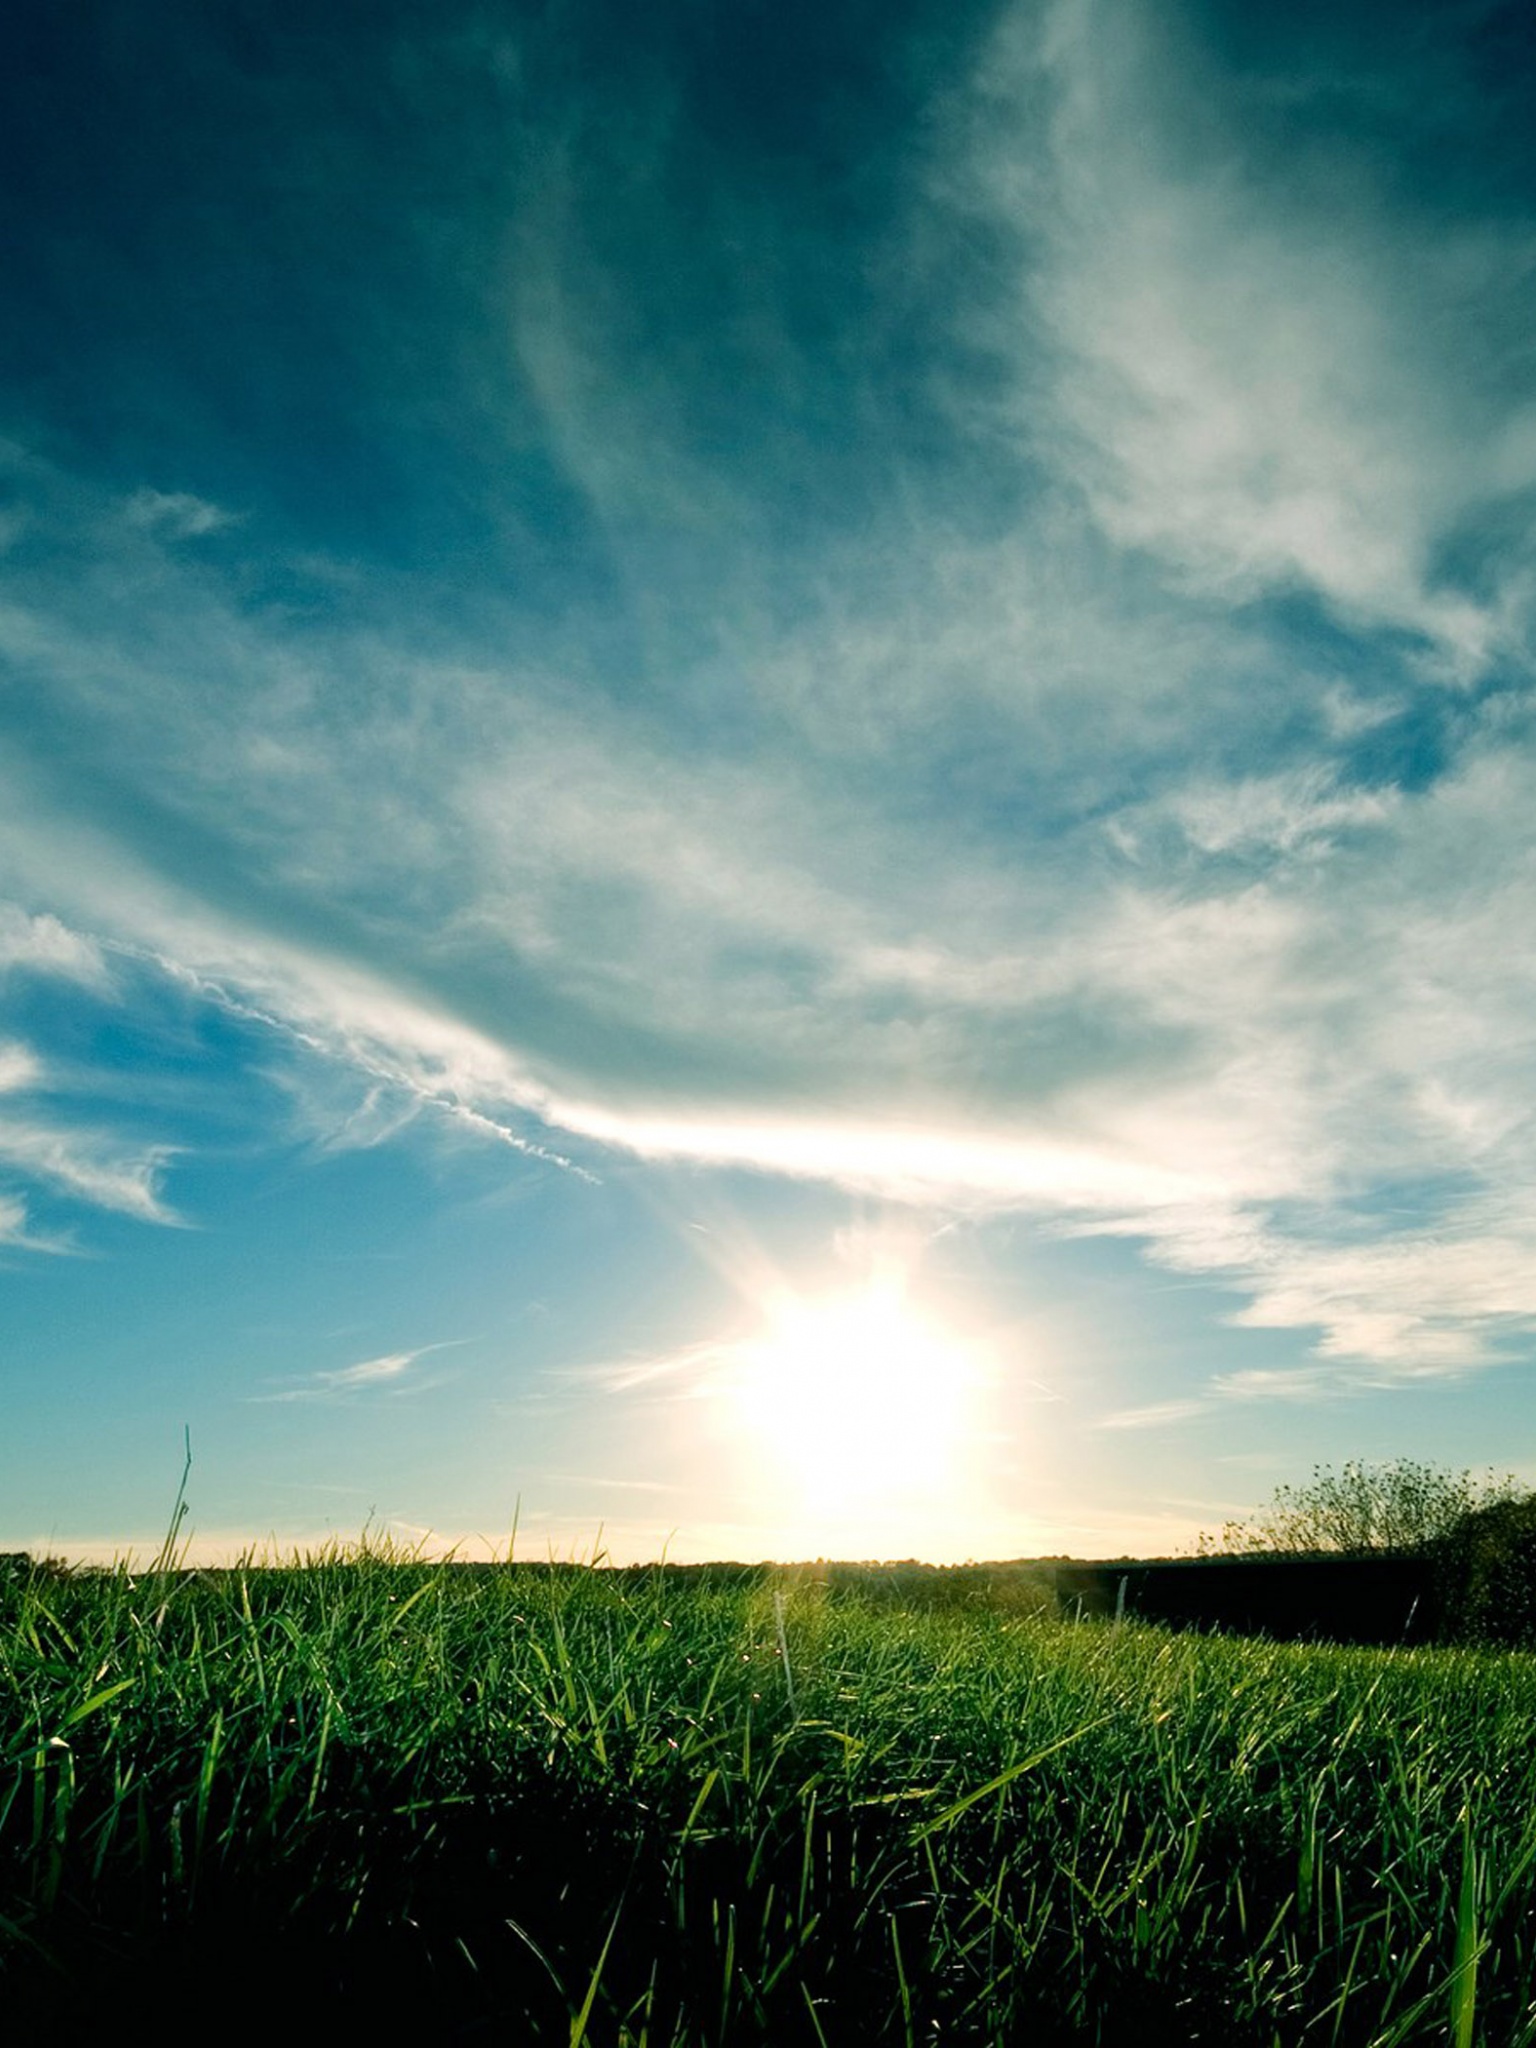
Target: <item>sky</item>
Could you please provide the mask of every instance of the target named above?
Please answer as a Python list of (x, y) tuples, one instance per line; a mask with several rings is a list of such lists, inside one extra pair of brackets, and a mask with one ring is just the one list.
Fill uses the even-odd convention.
[(189, 1556), (287, 1553), (364, 1533), (440, 1553), (649, 1559), (1170, 1554), (1325, 1465), (1403, 1457), (1536, 1479), (1536, 128), (1536, 30), (1520, 5), (1128, 0), (740, 0), (740, 4), (411, 0), (17, 0), (0, 111), (0, 1546), (95, 1559), (155, 1551), (191, 1439)]

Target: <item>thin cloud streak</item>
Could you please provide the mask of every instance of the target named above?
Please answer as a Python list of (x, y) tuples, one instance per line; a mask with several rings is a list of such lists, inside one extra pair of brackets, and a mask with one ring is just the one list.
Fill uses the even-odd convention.
[(1163, 1402), (1114, 1412), (1101, 1418), (1095, 1426), (1108, 1430), (1138, 1430), (1163, 1428), (1182, 1422), (1202, 1412), (1208, 1404), (1198, 1399)]
[(346, 1368), (316, 1375), (323, 1385), (339, 1388), (364, 1386), (397, 1379), (407, 1372), (421, 1353), (417, 1351), (389, 1354), (363, 1361)]
[(183, 1226), (186, 1220), (160, 1198), (159, 1183), (174, 1154), (174, 1148), (161, 1146), (134, 1151), (107, 1134), (84, 1129), (65, 1129), (8, 1117), (0, 1120), (0, 1162), (23, 1175), (46, 1183), (84, 1203), (164, 1226)]
[[(400, 1390), (420, 1358), (458, 1344), (465, 1340), (442, 1340), (437, 1343), (366, 1359), (345, 1367), (315, 1371), (305, 1384), (244, 1397), (249, 1402), (265, 1405), (350, 1398), (365, 1390), (383, 1387)], [(410, 1391), (427, 1391), (425, 1382), (412, 1381)]]

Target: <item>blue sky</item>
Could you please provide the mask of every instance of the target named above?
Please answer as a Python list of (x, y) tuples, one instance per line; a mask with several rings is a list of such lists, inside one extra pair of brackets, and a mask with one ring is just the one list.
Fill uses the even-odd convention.
[(1532, 684), (1536, 484), (1536, 42), (1519, 7), (968, 4), (426, 6), (24, 2), (0, 98), (0, 1342), (0, 1544), (98, 1556), (158, 1541), (190, 1426), (199, 1554), (383, 1529), (443, 1545), (640, 1556), (1113, 1554), (1178, 1548), (1325, 1462), (1403, 1456), (1536, 1476), (1536, 736)]

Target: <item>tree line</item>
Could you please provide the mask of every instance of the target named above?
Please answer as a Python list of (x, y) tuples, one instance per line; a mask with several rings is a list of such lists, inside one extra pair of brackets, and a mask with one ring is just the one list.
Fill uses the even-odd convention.
[(1219, 1537), (1202, 1535), (1196, 1553), (1203, 1556), (1357, 1558), (1384, 1555), (1420, 1558), (1430, 1567), (1445, 1634), (1457, 1640), (1536, 1647), (1536, 1493), (1509, 1474), (1450, 1470), (1402, 1457), (1382, 1462), (1349, 1460), (1339, 1469), (1316, 1466), (1308, 1483), (1278, 1486), (1269, 1504), (1248, 1521), (1227, 1521)]

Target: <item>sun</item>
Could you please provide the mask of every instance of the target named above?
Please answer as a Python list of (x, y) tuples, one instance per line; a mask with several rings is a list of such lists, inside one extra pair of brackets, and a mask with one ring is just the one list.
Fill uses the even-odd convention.
[(874, 1281), (850, 1293), (808, 1299), (786, 1293), (766, 1310), (763, 1333), (739, 1347), (734, 1389), (738, 1419), (781, 1482), (793, 1484), (807, 1507), (897, 1507), (918, 1497), (945, 1494), (958, 1483), (976, 1377), (973, 1357), (964, 1341), (930, 1322), (909, 1304), (899, 1283)]

